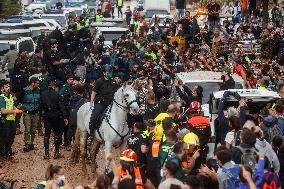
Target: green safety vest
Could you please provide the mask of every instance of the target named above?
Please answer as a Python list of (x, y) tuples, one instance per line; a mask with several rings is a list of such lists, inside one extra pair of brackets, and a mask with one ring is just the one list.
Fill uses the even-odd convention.
[(102, 22), (103, 16), (102, 14), (97, 14), (95, 18), (96, 18), (96, 22)]
[(117, 6), (123, 6), (123, 0), (117, 0)]
[(84, 20), (84, 27), (87, 28), (90, 26), (90, 22), (88, 18), (87, 18), (85, 19)]
[(140, 32), (140, 22), (135, 21), (134, 23), (135, 33), (139, 34)]
[(141, 135), (143, 139), (145, 139), (149, 137), (150, 136), (150, 132), (148, 130), (144, 130), (146, 131), (143, 131)]
[(36, 78), (41, 82), (44, 81), (45, 78), (42, 76), (40, 76)]
[(82, 27), (80, 23), (76, 22), (75, 25), (76, 25), (76, 29), (77, 31), (81, 30)]
[[(14, 108), (14, 100), (12, 95), (10, 93), (10, 97), (9, 98), (7, 97), (3, 94), (0, 95), (0, 97), (1, 95), (4, 99), (6, 103), (6, 109), (9, 110), (13, 110)], [(10, 121), (14, 121), (15, 119), (15, 118), (14, 114), (9, 114), (6, 116), (6, 120)]]

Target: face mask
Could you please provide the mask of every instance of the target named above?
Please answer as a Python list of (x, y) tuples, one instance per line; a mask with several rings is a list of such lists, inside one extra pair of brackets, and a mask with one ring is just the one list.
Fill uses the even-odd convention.
[(112, 79), (113, 75), (113, 73), (112, 72), (108, 72), (106, 76), (108, 79)]

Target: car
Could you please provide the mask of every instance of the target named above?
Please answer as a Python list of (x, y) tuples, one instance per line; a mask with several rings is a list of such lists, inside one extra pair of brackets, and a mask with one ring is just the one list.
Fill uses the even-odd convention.
[[(27, 51), (28, 54), (31, 55), (35, 52), (36, 45), (33, 41), (31, 37), (21, 37), (14, 40), (0, 40), (0, 61), (2, 66), (2, 62), (3, 58), (10, 48), (10, 45), (15, 45), (17, 52), (23, 51), (23, 50)], [(10, 79), (5, 65), (5, 68), (0, 75), (0, 79), (5, 79), (9, 81)]]
[(129, 29), (128, 28), (118, 27), (102, 27), (98, 28), (95, 38), (95, 40), (100, 39), (101, 36), (103, 36), (104, 40), (104, 47), (111, 46), (113, 46), (113, 41), (118, 39), (119, 38), (123, 35), (125, 35), (129, 33)]
[(68, 26), (67, 16), (68, 12), (62, 12), (64, 13), (56, 14), (43, 14), (41, 15), (41, 19), (53, 19), (57, 21), (61, 26), (61, 27), (65, 28), (69, 27)]
[(160, 28), (163, 28), (161, 29), (169, 27), (170, 24), (173, 20), (174, 19), (172, 15), (161, 15), (159, 14), (155, 15), (157, 14), (153, 15), (153, 16), (150, 21), (150, 26), (155, 26), (155, 23), (157, 19), (159, 19), (159, 23), (158, 23)]
[(31, 37), (31, 30), (27, 29), (0, 29), (0, 40), (16, 40), (21, 37)]
[[(215, 138), (215, 121), (218, 117), (218, 107), (220, 100), (225, 92), (229, 92), (230, 95), (225, 99), (225, 107), (238, 106), (238, 102), (239, 100), (235, 97), (239, 96), (246, 99), (247, 101), (247, 106), (246, 110), (248, 110), (252, 107), (256, 107), (260, 110), (268, 105), (268, 104), (271, 105), (276, 101), (281, 98), (277, 92), (267, 90), (251, 89), (229, 89), (231, 90), (221, 91), (217, 91), (212, 94), (209, 103), (210, 104), (202, 105), (202, 111), (204, 112), (204, 116), (208, 118), (210, 121), (211, 129), (213, 138)], [(209, 147), (209, 157), (213, 157), (214, 148), (215, 144), (215, 141), (211, 141), (213, 142), (208, 145)]]
[[(176, 74), (177, 79), (181, 80), (183, 84), (187, 86), (192, 90), (194, 86), (199, 85), (203, 88), (203, 97), (202, 104), (207, 104), (210, 98), (210, 94), (216, 91), (219, 91), (220, 87), (220, 84), (224, 83), (221, 77), (223, 74), (222, 72), (204, 71), (196, 71), (192, 72), (181, 72)], [(235, 82), (235, 88), (237, 89), (241, 89), (246, 88), (245, 83), (242, 78), (238, 75), (237, 74), (233, 74), (232, 76)]]
[(164, 15), (170, 15), (170, 0), (154, 0), (156, 1), (148, 0), (144, 0), (144, 4), (143, 7), (144, 9), (142, 13), (145, 18), (146, 21), (150, 21), (150, 20), (153, 16), (153, 15), (157, 14)]

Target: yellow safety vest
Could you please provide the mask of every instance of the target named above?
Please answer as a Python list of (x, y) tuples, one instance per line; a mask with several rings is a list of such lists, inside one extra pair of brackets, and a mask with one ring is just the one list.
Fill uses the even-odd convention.
[(80, 23), (76, 22), (75, 24), (76, 26), (76, 30), (79, 31), (82, 27)]
[(103, 16), (102, 14), (97, 14), (96, 17), (96, 22), (102, 22)]
[[(14, 108), (14, 100), (12, 95), (10, 93), (10, 97), (9, 98), (7, 97), (3, 94), (0, 95), (0, 97), (1, 95), (4, 99), (6, 103), (6, 109), (9, 110), (13, 110)], [(15, 120), (15, 118), (14, 114), (9, 114), (6, 116), (6, 120), (13, 121)]]
[(85, 19), (84, 20), (84, 27), (87, 28), (90, 26), (90, 22), (88, 18), (87, 18)]
[(123, 0), (118, 0), (117, 2), (117, 6), (123, 6)]
[(135, 33), (139, 35), (140, 31), (140, 22), (135, 21), (134, 23)]

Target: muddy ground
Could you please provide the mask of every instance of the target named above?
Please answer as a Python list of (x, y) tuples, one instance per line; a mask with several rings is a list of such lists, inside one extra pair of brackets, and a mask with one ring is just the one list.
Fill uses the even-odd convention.
[[(87, 165), (88, 172), (88, 176), (85, 176), (82, 171), (80, 163), (75, 165), (70, 163), (71, 151), (67, 151), (62, 146), (61, 150), (61, 154), (65, 157), (60, 159), (56, 159), (44, 160), (43, 157), (44, 153), (43, 140), (43, 136), (36, 136), (36, 150), (25, 153), (23, 151), (24, 143), (23, 138), (23, 134), (16, 136), (15, 141), (13, 145), (14, 158), (14, 162), (8, 161), (4, 162), (2, 165), (6, 173), (8, 179), (17, 180), (16, 184), (17, 188), (26, 188), (30, 189), (35, 187), (36, 183), (44, 179), (45, 171), (49, 164), (55, 164), (63, 166), (65, 170), (65, 175), (67, 180), (73, 188), (77, 185), (89, 185), (94, 181), (94, 177), (90, 170), (90, 164)], [(97, 172), (100, 174), (103, 173), (104, 167), (104, 162), (103, 147), (101, 147), (97, 160), (99, 167)], [(113, 156), (118, 163), (119, 150), (113, 149)], [(54, 149), (53, 142), (53, 137), (51, 140), (50, 149)], [(53, 156), (53, 153), (50, 154)]]

